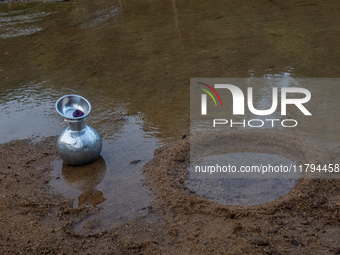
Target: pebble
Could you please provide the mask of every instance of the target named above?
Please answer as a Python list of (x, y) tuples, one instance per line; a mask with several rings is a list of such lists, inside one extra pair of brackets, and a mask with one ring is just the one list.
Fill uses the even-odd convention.
[(285, 207), (286, 209), (291, 210), (292, 210), (292, 205), (290, 204), (286, 204)]
[(282, 220), (278, 220), (277, 224), (281, 226), (284, 226), (285, 224)]
[(301, 242), (298, 241), (293, 237), (292, 237), (291, 242), (293, 245), (297, 245)]
[(260, 236), (254, 236), (253, 238), (252, 236), (251, 242), (252, 244), (261, 245), (268, 245), (269, 243), (264, 237)]
[(136, 164), (140, 162), (142, 160), (135, 160), (133, 161), (132, 161), (128, 164)]

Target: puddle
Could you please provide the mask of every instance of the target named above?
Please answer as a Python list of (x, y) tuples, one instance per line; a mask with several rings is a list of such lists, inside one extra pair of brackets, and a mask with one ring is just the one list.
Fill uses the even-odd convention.
[[(72, 167), (65, 164), (60, 160), (53, 163), (52, 179), (49, 184), (52, 190), (74, 200), (73, 206), (78, 207), (86, 203), (100, 207), (100, 213), (89, 217), (74, 228), (76, 232), (85, 234), (93, 233), (114, 227), (140, 216), (146, 215), (148, 211), (147, 207), (151, 205), (153, 200), (152, 194), (143, 182), (142, 166), (153, 157), (153, 151), (163, 143), (155, 137), (158, 133), (157, 129), (145, 125), (145, 117), (141, 115), (126, 116), (126, 105), (118, 100), (114, 100), (97, 95), (95, 100), (85, 93), (92, 106), (92, 111), (85, 123), (94, 127), (103, 138), (103, 149), (99, 160), (87, 166)], [(63, 122), (54, 107), (55, 103), (60, 96), (68, 94), (75, 94), (79, 92), (71, 89), (57, 89), (46, 86), (46, 82), (23, 85), (15, 89), (8, 89), (0, 92), (0, 118), (4, 121), (0, 121), (0, 129), (7, 136), (0, 136), (0, 142), (4, 143), (16, 139), (25, 139), (31, 137), (37, 142), (45, 136), (58, 135), (67, 127), (67, 123)], [(94, 227), (90, 223), (92, 219), (97, 219)], [(24, 120), (25, 128), (21, 128)]]
[(239, 179), (217, 178), (212, 179), (190, 179), (188, 186), (191, 190), (195, 191), (197, 195), (204, 197), (212, 201), (225, 205), (239, 205), (244, 206), (257, 205), (272, 201), (281, 197), (290, 192), (297, 182), (296, 179), (253, 179), (243, 178)]
[[(103, 138), (103, 147), (100, 161), (94, 163), (87, 166), (72, 167), (65, 164), (60, 160), (53, 164), (54, 169), (50, 183), (52, 190), (74, 200), (73, 207), (78, 207), (87, 202), (102, 209), (100, 214), (93, 215), (83, 220), (80, 224), (75, 226), (74, 230), (79, 233), (86, 234), (101, 231), (112, 228), (137, 217), (146, 215), (148, 211), (147, 207), (151, 205), (153, 200), (151, 193), (143, 181), (143, 165), (152, 158), (154, 149), (158, 146), (157, 139), (151, 137), (145, 138), (145, 132), (140, 128), (138, 119), (134, 117), (129, 117), (129, 122), (125, 123), (113, 143)], [(91, 230), (86, 227), (91, 219), (96, 219), (100, 220), (101, 224), (96, 224), (96, 228)]]
[[(126, 128), (124, 136), (117, 139), (112, 145), (105, 138), (103, 141), (103, 147), (100, 160), (86, 166), (69, 166), (65, 164), (60, 160), (53, 163), (52, 179), (50, 183), (52, 190), (74, 200), (73, 207), (79, 207), (85, 203), (102, 208), (100, 214), (93, 215), (83, 220), (80, 224), (76, 225), (74, 230), (79, 233), (88, 234), (112, 228), (139, 216), (143, 216), (147, 214), (147, 207), (151, 205), (153, 200), (152, 194), (145, 185), (143, 181), (143, 165), (152, 157), (154, 149), (156, 145), (151, 143), (152, 139), (146, 142), (144, 138), (139, 136), (142, 132), (137, 125), (133, 124), (133, 119)], [(100, 220), (101, 224), (97, 224), (95, 229), (89, 230), (82, 225), (95, 218)], [(135, 137), (134, 144), (129, 140), (128, 136)], [(138, 136), (138, 129), (140, 133)]]
[[(283, 156), (265, 153), (229, 153), (225, 154), (207, 156), (195, 164), (198, 168), (199, 173), (192, 169), (188, 181), (187, 186), (197, 194), (215, 202), (226, 205), (256, 205), (272, 201), (288, 193), (296, 184), (300, 176), (299, 172), (296, 173), (288, 173), (290, 166), (292, 172), (294, 171), (294, 167), (297, 163)], [(219, 172), (218, 168), (214, 168), (215, 172), (210, 173), (205, 166), (216, 166), (217, 161), (221, 169), (225, 168)], [(287, 169), (287, 174), (279, 174), (280, 169)], [(264, 165), (266, 172), (260, 170)], [(244, 174), (240, 171), (247, 171)]]
[[(143, 159), (143, 155), (124, 153), (124, 148), (118, 149), (103, 140), (103, 150), (101, 158), (94, 163), (84, 166), (68, 166), (60, 160), (53, 163), (54, 170), (51, 174), (53, 179), (50, 182), (52, 190), (74, 200), (73, 207), (79, 207), (87, 203), (93, 206), (98, 206), (102, 209), (99, 214), (89, 216), (79, 223), (74, 226), (74, 232), (81, 234), (91, 234), (116, 227), (123, 223), (140, 216), (145, 216), (148, 211), (147, 207), (152, 205), (153, 198), (151, 193), (145, 185), (143, 181), (143, 172), (142, 167), (145, 162), (145, 154)], [(129, 160), (134, 159), (138, 156), (144, 160), (135, 164), (129, 164)], [(93, 221), (97, 222), (93, 227)]]
[(323, 164), (330, 161), (330, 156), (320, 143), (315, 142), (302, 136), (276, 130), (234, 130), (216, 131), (196, 133), (190, 137), (190, 162), (187, 186), (198, 195), (221, 204), (230, 205), (257, 205), (275, 200), (289, 193), (299, 181), (299, 179), (316, 177), (316, 174), (312, 175), (305, 171), (304, 164), (311, 162), (319, 162)]

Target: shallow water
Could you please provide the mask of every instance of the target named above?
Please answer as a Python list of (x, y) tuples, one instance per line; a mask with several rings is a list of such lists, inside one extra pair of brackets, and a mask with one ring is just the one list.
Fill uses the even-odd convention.
[[(199, 161), (194, 163), (195, 168), (190, 169), (190, 177), (188, 181), (188, 187), (196, 192), (196, 194), (221, 204), (234, 205), (241, 205), (245, 206), (261, 204), (274, 200), (288, 193), (296, 184), (300, 175), (299, 172), (293, 174), (294, 170), (288, 173), (290, 165), (296, 165), (298, 163), (283, 156), (265, 153), (243, 152), (237, 153), (230, 153), (206, 156)], [(281, 167), (287, 167), (287, 173), (279, 173)], [(202, 166), (214, 166), (213, 172)], [(266, 172), (262, 172), (262, 166), (266, 166)], [(246, 171), (242, 175), (242, 171)], [(216, 164), (218, 161), (218, 167)]]
[[(283, 83), (294, 84), (296, 77), (339, 77), (339, 63), (340, 55), (338, 31), (339, 17), (338, 13), (339, 3), (335, 0), (310, 5), (304, 1), (269, 2), (257, 1), (202, 1), (154, 0), (128, 1), (124, 0), (110, 1), (106, 0), (94, 1), (85, 0), (76, 2), (0, 4), (0, 143), (15, 139), (36, 138), (60, 134), (66, 125), (57, 114), (54, 108), (55, 101), (64, 94), (78, 94), (88, 99), (93, 109), (87, 123), (96, 129), (104, 139), (103, 159), (106, 165), (106, 175), (93, 192), (106, 200), (96, 205), (103, 207), (102, 222), (114, 225), (120, 221), (113, 220), (112, 211), (122, 218), (127, 211), (137, 210), (129, 215), (127, 220), (140, 214), (140, 210), (150, 204), (151, 198), (142, 182), (142, 165), (153, 157), (154, 149), (189, 132), (189, 82), (191, 77), (263, 77), (268, 79), (281, 78)], [(297, 132), (330, 141), (339, 141), (339, 125), (325, 125), (321, 119), (316, 123), (304, 123)], [(53, 190), (75, 199), (74, 206), (78, 206), (79, 200), (84, 198), (82, 191), (68, 186), (62, 175), (63, 165), (59, 161), (54, 163), (51, 185)], [(314, 101), (314, 109), (324, 118), (329, 115), (338, 120), (336, 99), (339, 91), (335, 91)], [(124, 208), (119, 201), (131, 201)], [(141, 159), (140, 163), (132, 165), (128, 162)], [(123, 200), (116, 198), (125, 189)], [(141, 196), (138, 201), (133, 199), (136, 193)], [(118, 184), (122, 187), (118, 190), (111, 187)]]
[(4, 39), (12, 37), (24, 36), (36, 33), (43, 29), (40, 27), (38, 27), (31, 23), (38, 23), (43, 18), (53, 13), (39, 12), (39, 11), (31, 13), (26, 13), (22, 10), (23, 11), (10, 11), (6, 13), (0, 13), (0, 39)]

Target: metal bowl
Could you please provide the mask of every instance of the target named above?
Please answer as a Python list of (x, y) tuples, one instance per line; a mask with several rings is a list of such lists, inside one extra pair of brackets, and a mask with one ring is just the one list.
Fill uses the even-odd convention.
[[(84, 98), (78, 95), (66, 95), (62, 97), (57, 101), (55, 106), (58, 113), (66, 119), (73, 120), (78, 120), (87, 118), (91, 110), (91, 106), (89, 102)], [(83, 116), (79, 117), (74, 117), (73, 114), (75, 110), (81, 110), (84, 114)]]

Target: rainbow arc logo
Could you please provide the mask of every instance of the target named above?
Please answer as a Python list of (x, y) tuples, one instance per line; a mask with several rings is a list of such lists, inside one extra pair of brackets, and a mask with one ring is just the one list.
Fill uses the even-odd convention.
[[(201, 114), (204, 115), (208, 114), (207, 113), (207, 98), (206, 94), (202, 94), (201, 98), (202, 102)], [(217, 97), (219, 101), (221, 106), (222, 106), (222, 102), (220, 97), (216, 90), (211, 86), (207, 84), (201, 82), (197, 82), (197, 83), (202, 85), (211, 90)], [(202, 90), (208, 94), (213, 100), (215, 104), (216, 107), (217, 105), (215, 98), (212, 93), (208, 90), (204, 88), (200, 87), (197, 87), (197, 88)]]
[[(216, 90), (214, 88), (207, 84), (200, 82), (196, 82), (198, 83), (205, 86), (211, 90), (217, 97), (218, 98), (221, 105), (222, 107), (222, 102), (220, 97)], [(211, 92), (206, 89), (199, 87), (197, 87), (197, 88), (202, 90), (206, 92), (213, 100), (215, 104), (216, 107), (217, 105), (216, 101), (214, 97), (211, 93)]]

